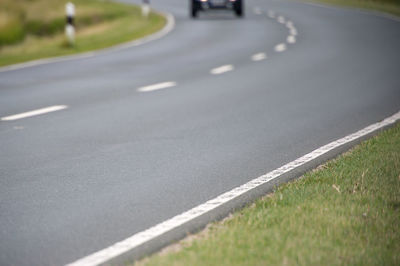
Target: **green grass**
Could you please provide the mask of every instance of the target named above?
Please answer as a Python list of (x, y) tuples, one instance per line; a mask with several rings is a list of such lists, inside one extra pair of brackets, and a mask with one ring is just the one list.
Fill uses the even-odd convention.
[(212, 224), (204, 231), (137, 263), (139, 265), (316, 265), (400, 265), (400, 123), (398, 125), (363, 143), (347, 153), (307, 174), (302, 178), (278, 188), (274, 193), (263, 198), (224, 221)]
[(383, 12), (398, 16), (400, 16), (400, 0), (307, 0), (313, 2), (317, 2), (335, 5), (340, 6), (346, 6), (356, 8), (360, 8), (380, 11)]
[(28, 61), (43, 58), (68, 55), (104, 48), (146, 36), (159, 30), (165, 26), (166, 20), (163, 16), (152, 12), (147, 19), (142, 17), (140, 8), (107, 0), (73, 0), (76, 7), (76, 41), (74, 46), (69, 46), (64, 35), (65, 19), (65, 4), (68, 0), (0, 0), (0, 66)]

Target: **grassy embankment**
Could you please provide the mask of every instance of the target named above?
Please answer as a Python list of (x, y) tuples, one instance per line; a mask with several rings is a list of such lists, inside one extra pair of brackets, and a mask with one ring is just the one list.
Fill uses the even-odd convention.
[(382, 133), (378, 136), (363, 143), (347, 153), (309, 173), (302, 178), (277, 188), (275, 192), (259, 200), (250, 206), (236, 213), (224, 221), (212, 224), (204, 231), (168, 248), (162, 252), (140, 261), (138, 265), (320, 265), (400, 265), (400, 123), (393, 128)]
[(68, 0), (0, 0), (0, 66), (23, 62), (42, 58), (66, 55), (104, 48), (117, 44), (140, 38), (160, 30), (166, 23), (165, 18), (152, 12), (147, 20), (141, 16), (140, 8), (107, 0), (72, 0), (76, 7), (76, 43), (72, 48), (68, 45), (64, 34), (65, 20), (65, 4)]
[(355, 8), (359, 8), (375, 10), (395, 15), (400, 16), (400, 0), (309, 0), (307, 1), (317, 2), (335, 5), (340, 6), (346, 6)]

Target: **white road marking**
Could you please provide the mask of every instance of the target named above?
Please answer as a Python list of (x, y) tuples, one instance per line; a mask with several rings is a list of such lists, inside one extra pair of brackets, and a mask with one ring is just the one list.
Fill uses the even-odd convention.
[(138, 88), (137, 91), (140, 92), (149, 92), (164, 89), (176, 86), (177, 84), (178, 83), (171, 81), (167, 81), (169, 82), (164, 82), (151, 85)]
[(215, 68), (210, 71), (211, 74), (216, 75), (222, 74), (233, 70), (234, 69), (233, 65), (226, 65), (219, 67)]
[(106, 263), (108, 261), (129, 251), (186, 223), (217, 208), (226, 203), (233, 200), (246, 193), (254, 189), (272, 181), (280, 177), (284, 174), (288, 173), (300, 167), (335, 149), (359, 139), (369, 134), (393, 124), (400, 119), (400, 111), (382, 121), (369, 126), (352, 134), (332, 142), (313, 151), (266, 174), (252, 180), (245, 184), (235, 188), (221, 195), (183, 213), (143, 231), (136, 234), (120, 242), (85, 257), (68, 265), (71, 266), (95, 266)]
[(68, 106), (64, 105), (55, 105), (57, 106), (52, 106), (44, 108), (26, 112), (1, 118), (2, 121), (11, 121), (26, 118), (30, 117), (44, 114), (61, 110), (68, 108)]
[(267, 56), (265, 53), (258, 53), (256, 54), (255, 54), (251, 57), (252, 61), (259, 61), (264, 60), (268, 57)]
[(275, 17), (276, 16), (274, 11), (268, 11), (268, 17), (274, 19)]
[(283, 16), (279, 16), (277, 19), (277, 20), (279, 23), (284, 24), (285, 22), (285, 18)]
[(281, 43), (281, 44), (276, 45), (274, 49), (276, 53), (277, 52), (284, 52), (287, 48), (286, 44), (285, 43)]
[(292, 21), (287, 21), (286, 23), (286, 27), (290, 29), (294, 27), (294, 25)]
[(259, 7), (255, 7), (254, 9), (254, 13), (257, 15), (261, 15), (262, 13), (261, 9)]
[(292, 44), (296, 43), (296, 37), (292, 35), (289, 35), (287, 38), (287, 42), (290, 44)]

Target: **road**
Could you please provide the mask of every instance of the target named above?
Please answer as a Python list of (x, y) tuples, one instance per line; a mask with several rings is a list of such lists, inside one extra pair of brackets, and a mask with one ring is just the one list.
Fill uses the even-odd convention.
[(174, 14), (177, 24), (172, 32), (161, 39), (139, 46), (80, 59), (0, 72), (0, 118), (57, 105), (65, 105), (66, 109), (11, 121), (0, 121), (0, 265), (65, 265), (174, 216), (301, 156), (325, 144), (387, 117), (400, 110), (400, 52), (400, 22), (358, 11), (322, 7), (291, 1), (247, 0), (245, 19), (238, 19), (228, 12), (201, 14), (198, 20), (189, 19), (187, 1), (177, 0), (152, 0), (153, 7)]

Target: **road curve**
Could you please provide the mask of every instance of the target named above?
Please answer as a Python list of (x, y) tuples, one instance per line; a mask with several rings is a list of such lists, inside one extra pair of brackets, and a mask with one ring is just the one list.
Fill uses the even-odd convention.
[(226, 12), (203, 14), (196, 20), (189, 19), (187, 1), (177, 0), (152, 0), (153, 7), (172, 13), (176, 19), (176, 27), (168, 36), (145, 45), (102, 54), (98, 56), (36, 66), (0, 73), (0, 145), (1, 149), (0, 172), (0, 265), (61, 265), (72, 262), (185, 211), (326, 144), (400, 111), (399, 65), (400, 25), (398, 21), (360, 11), (321, 7), (294, 1), (247, 0), (245, 18), (239, 19)]

